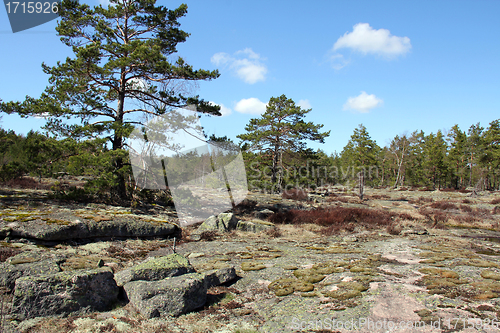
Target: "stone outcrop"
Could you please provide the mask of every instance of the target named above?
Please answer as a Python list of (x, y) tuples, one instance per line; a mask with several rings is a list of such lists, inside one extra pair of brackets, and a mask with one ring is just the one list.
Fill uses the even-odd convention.
[(194, 268), (189, 263), (188, 259), (178, 254), (173, 254), (166, 256), (152, 258), (140, 264), (121, 271), (115, 274), (115, 279), (118, 286), (123, 286), (129, 282), (139, 280), (154, 281), (161, 280), (166, 278), (195, 272)]
[(272, 210), (268, 209), (262, 209), (264, 210), (255, 211), (253, 215), (254, 215), (255, 218), (260, 219), (260, 220), (265, 219), (275, 213)]
[(28, 221), (9, 223), (0, 220), (0, 237), (6, 237), (27, 238), (48, 241), (60, 241), (80, 239), (105, 238), (146, 237), (159, 237), (175, 235), (179, 230), (176, 225), (168, 222), (158, 223), (132, 219), (128, 220), (120, 217), (108, 220), (86, 220), (74, 219), (74, 221), (59, 220), (55, 219), (44, 221), (46, 220), (36, 219)]
[(273, 223), (257, 219), (252, 219), (254, 220), (247, 221), (239, 220), (236, 229), (242, 231), (258, 232), (272, 228), (275, 226)]
[(113, 277), (113, 273), (106, 268), (91, 270), (82, 270), (35, 276), (29, 276), (18, 278), (15, 284), (12, 314), (17, 318), (21, 320), (43, 316), (58, 315), (79, 314), (91, 311), (105, 311), (110, 309), (117, 301), (119, 290)]
[(22, 253), (10, 258), (5, 262), (0, 264), (0, 286), (8, 288), (9, 290), (13, 290), (17, 279), (24, 276), (32, 276), (48, 274), (53, 274), (61, 271), (59, 265), (64, 259), (44, 256), (39, 253), (32, 251), (28, 252)]
[(192, 273), (183, 275), (172, 277), (157, 281), (136, 281), (130, 282), (124, 285), (124, 289), (131, 304), (147, 318), (152, 318), (167, 315), (177, 316), (201, 307), (205, 304), (207, 295), (207, 287), (203, 275), (198, 273)]
[(235, 216), (231, 213), (222, 213), (217, 216), (214, 215), (205, 220), (197, 229), (196, 233), (200, 234), (205, 231), (211, 231), (226, 232), (230, 230), (235, 229), (238, 222)]
[(236, 272), (234, 267), (227, 267), (229, 268), (224, 268), (217, 270), (212, 270), (204, 272), (203, 271), (203, 275), (207, 288), (220, 285), (233, 280), (236, 278)]

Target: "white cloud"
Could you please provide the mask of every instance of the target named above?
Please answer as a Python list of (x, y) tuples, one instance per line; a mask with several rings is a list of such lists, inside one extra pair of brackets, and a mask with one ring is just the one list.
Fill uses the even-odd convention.
[(383, 104), (383, 100), (378, 98), (373, 94), (369, 95), (364, 91), (362, 91), (361, 94), (355, 97), (349, 97), (347, 101), (342, 108), (345, 110), (355, 110), (360, 113), (367, 113), (373, 108), (381, 106)]
[(312, 108), (309, 100), (307, 99), (299, 100), (297, 104), (299, 106), (303, 109), (308, 109)]
[(333, 51), (334, 51), (344, 48), (349, 48), (361, 52), (365, 54), (369, 53), (381, 55), (389, 58), (407, 53), (411, 48), (410, 38), (406, 37), (400, 37), (392, 35), (388, 29), (381, 29), (375, 30), (367, 23), (359, 23), (353, 26), (353, 32), (347, 32), (337, 40), (333, 47)]
[(210, 101), (208, 102), (212, 105), (217, 105), (221, 107), (220, 112), (222, 116), (222, 117), (230, 115), (232, 112), (232, 110), (231, 109), (227, 107), (222, 104), (216, 103), (212, 101)]
[(266, 108), (267, 104), (263, 102), (256, 98), (249, 98), (247, 99), (243, 99), (236, 103), (234, 110), (241, 113), (248, 114), (259, 115), (263, 114), (266, 110)]
[(251, 84), (261, 81), (265, 81), (267, 72), (267, 67), (262, 62), (262, 58), (250, 48), (246, 48), (246, 49), (235, 52), (233, 56), (223, 52), (216, 53), (211, 57), (211, 62), (217, 66), (223, 66), (227, 67), (231, 70), (241, 79), (245, 82)]
[(330, 56), (329, 60), (332, 64), (332, 66), (335, 70), (339, 70), (343, 68), (349, 64), (350, 62), (350, 60), (345, 59), (343, 55), (338, 53), (334, 53), (334, 54)]

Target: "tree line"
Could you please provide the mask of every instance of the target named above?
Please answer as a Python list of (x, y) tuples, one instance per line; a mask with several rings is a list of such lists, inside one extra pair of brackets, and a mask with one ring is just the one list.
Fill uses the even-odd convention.
[[(187, 14), (187, 5), (173, 9), (157, 6), (154, 0), (110, 0), (112, 5), (91, 7), (74, 0), (64, 0), (59, 13), (60, 18), (56, 30), (63, 43), (72, 48), (75, 56), (53, 66), (42, 64), (43, 71), (49, 75), (49, 84), (39, 98), (28, 97), (23, 101), (0, 101), (0, 112), (47, 118), (44, 133), (30, 132), (25, 136), (0, 129), (0, 180), (5, 182), (28, 173), (38, 178), (55, 176), (61, 173), (86, 177), (85, 194), (108, 200), (128, 200), (138, 193), (147, 197), (152, 193), (135, 185), (128, 152), (127, 138), (136, 128), (143, 129), (152, 118), (171, 114), (173, 110), (189, 106), (198, 112), (218, 116), (220, 108), (191, 93), (189, 82), (217, 80), (220, 72), (194, 68), (179, 57), (175, 58), (178, 44), (185, 42), (189, 34), (180, 29), (179, 19)], [(360, 171), (369, 186), (430, 186), (434, 188), (476, 186), (487, 189), (499, 189), (499, 120), (492, 121), (486, 129), (477, 124), (463, 132), (456, 124), (446, 136), (440, 131), (426, 135), (421, 131), (396, 136), (388, 146), (382, 148), (372, 139), (363, 125), (356, 128), (342, 152), (328, 155), (321, 150), (314, 151), (306, 146), (309, 141), (324, 143), (330, 131), (321, 132), (323, 125), (306, 122), (305, 117), (312, 109), (303, 109), (285, 95), (270, 98), (265, 114), (248, 122), (238, 144), (245, 160), (249, 187), (278, 193), (290, 187), (312, 187), (339, 183), (354, 186)], [(195, 158), (188, 160), (185, 168), (179, 167), (178, 173), (183, 177), (186, 172), (205, 174), (206, 160)], [(234, 145), (229, 139), (212, 137), (209, 141)], [(174, 128), (180, 119), (171, 119)]]

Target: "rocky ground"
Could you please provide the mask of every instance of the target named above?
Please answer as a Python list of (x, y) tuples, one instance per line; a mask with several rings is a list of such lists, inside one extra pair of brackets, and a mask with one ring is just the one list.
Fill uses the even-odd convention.
[[(70, 204), (45, 199), (43, 191), (3, 190), (0, 194), (0, 262), (0, 282), (3, 292), (0, 307), (1, 329), (6, 332), (340, 332), (497, 332), (500, 313), (500, 208), (500, 194), (486, 192), (478, 193), (369, 189), (363, 201), (350, 192), (336, 187), (326, 195), (322, 192), (311, 193), (307, 202), (254, 193), (249, 195), (246, 204), (236, 210), (227, 224), (222, 217), (212, 221), (218, 230), (193, 226), (178, 230), (174, 211), (152, 206), (143, 210), (92, 204)], [(310, 213), (326, 207), (338, 208), (337, 215), (347, 208), (392, 215), (387, 223), (371, 222), (371, 215), (354, 215), (332, 232), (312, 221), (272, 225), (273, 215), (296, 209)], [(159, 315), (145, 309), (153, 298), (140, 296), (148, 283), (161, 290), (170, 288), (159, 284), (174, 279), (179, 286), (189, 282), (191, 290), (199, 288), (205, 297), (191, 308), (170, 309), (159, 307)], [(59, 310), (45, 306), (46, 311), (29, 310), (31, 304), (53, 304), (54, 296), (77, 301), (77, 306), (62, 304)], [(197, 279), (204, 279), (214, 272), (225, 272), (228, 282), (210, 283), (204, 291)], [(158, 261), (160, 276), (149, 273), (131, 278), (133, 270)], [(89, 300), (75, 297), (76, 286), (86, 286), (98, 295)], [(176, 255), (176, 273), (161, 275), (172, 267), (160, 261)], [(94, 301), (103, 298), (103, 289), (114, 302)], [(28, 298), (26, 290), (38, 293), (39, 298)], [(173, 298), (165, 291), (162, 302)], [(236, 278), (227, 272), (235, 268)], [(40, 291), (44, 283), (51, 287)], [(56, 316), (47, 314), (51, 311), (59, 312)]]

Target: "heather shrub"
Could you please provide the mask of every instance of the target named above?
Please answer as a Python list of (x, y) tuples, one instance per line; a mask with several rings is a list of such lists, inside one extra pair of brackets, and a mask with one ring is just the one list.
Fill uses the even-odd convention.
[(294, 188), (287, 190), (283, 191), (282, 196), (283, 199), (289, 199), (293, 200), (302, 201), (307, 200), (308, 196), (306, 191), (305, 189), (301, 189)]

